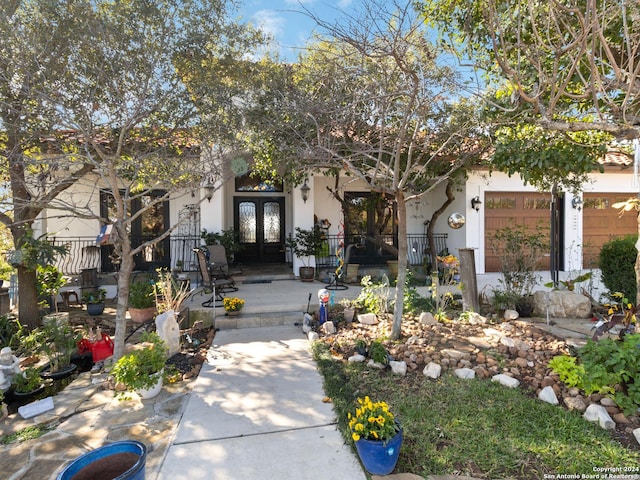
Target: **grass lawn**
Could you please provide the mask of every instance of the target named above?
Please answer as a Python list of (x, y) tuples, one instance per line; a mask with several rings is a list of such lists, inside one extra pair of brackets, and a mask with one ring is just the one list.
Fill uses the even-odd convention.
[(530, 396), (520, 388), (510, 389), (489, 380), (461, 380), (449, 373), (435, 381), (426, 377), (420, 372), (409, 372), (405, 377), (367, 367), (363, 364), (349, 364), (333, 357), (327, 345), (321, 342), (314, 342), (314, 355), (325, 381), (325, 391), (332, 399), (341, 430), (349, 443), (353, 443), (347, 430), (347, 413), (354, 410), (355, 398), (367, 395), (374, 401), (386, 401), (403, 426), (404, 441), (395, 473), (405, 472), (420, 475), (453, 474), (492, 479), (541, 479), (548, 475), (576, 475), (580, 478), (599, 474), (599, 478), (607, 478), (601, 469), (620, 469), (617, 474), (640, 475), (640, 450), (627, 448), (614, 440), (609, 432), (583, 419), (580, 413), (567, 411), (561, 407), (550, 405)]

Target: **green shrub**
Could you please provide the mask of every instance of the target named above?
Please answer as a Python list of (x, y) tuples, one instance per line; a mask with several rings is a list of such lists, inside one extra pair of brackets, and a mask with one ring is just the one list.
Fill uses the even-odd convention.
[(389, 362), (388, 353), (386, 349), (381, 342), (376, 340), (372, 342), (369, 348), (369, 357), (377, 363), (387, 365)]
[(599, 259), (599, 265), (601, 269), (602, 281), (609, 291), (614, 292), (624, 292), (631, 303), (636, 304), (636, 291), (635, 262), (638, 253), (635, 244), (638, 236), (629, 236), (627, 237), (614, 239), (608, 242), (601, 248)]
[(635, 382), (636, 378), (640, 379), (640, 334), (625, 335), (624, 340), (603, 339), (597, 342), (591, 340), (579, 350), (578, 358), (567, 356), (556, 356), (549, 363), (549, 367), (555, 371), (566, 385), (581, 388), (587, 396), (595, 392), (603, 393), (611, 396), (627, 415), (635, 412), (640, 405), (640, 383)]

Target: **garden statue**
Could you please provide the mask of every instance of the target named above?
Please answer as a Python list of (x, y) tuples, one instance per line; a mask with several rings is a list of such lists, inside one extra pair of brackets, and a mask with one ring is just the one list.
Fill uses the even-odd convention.
[(0, 389), (7, 389), (11, 384), (12, 379), (14, 375), (21, 372), (18, 358), (13, 353), (12, 349), (9, 347), (5, 347), (0, 350)]

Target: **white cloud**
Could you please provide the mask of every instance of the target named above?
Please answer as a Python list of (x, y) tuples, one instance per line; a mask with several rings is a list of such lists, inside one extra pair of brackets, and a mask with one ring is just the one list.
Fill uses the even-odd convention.
[(253, 15), (254, 22), (258, 28), (275, 38), (282, 35), (284, 32), (284, 27), (287, 21), (282, 17), (277, 15), (276, 11), (270, 10), (260, 10)]
[(339, 0), (337, 3), (337, 7), (342, 10), (346, 10), (347, 9), (352, 5), (353, 1), (354, 0)]

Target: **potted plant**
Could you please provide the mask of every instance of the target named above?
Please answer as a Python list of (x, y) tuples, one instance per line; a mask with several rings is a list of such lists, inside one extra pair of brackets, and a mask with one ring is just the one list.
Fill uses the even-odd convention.
[(103, 313), (105, 306), (106, 290), (101, 288), (97, 289), (83, 292), (82, 295), (82, 302), (86, 305), (86, 309), (88, 314), (93, 316), (100, 315)]
[(402, 441), (402, 429), (391, 412), (386, 402), (374, 402), (368, 396), (357, 399), (357, 406), (354, 413), (349, 415), (349, 428), (359, 456), (366, 470), (373, 475), (387, 475), (393, 471), (397, 462)]
[(236, 297), (225, 297), (223, 300), (223, 306), (226, 313), (231, 316), (239, 314), (243, 307), (245, 303), (243, 299)]
[(300, 280), (309, 282), (314, 280), (315, 273), (315, 268), (310, 265), (310, 257), (317, 254), (321, 249), (323, 242), (323, 236), (320, 228), (316, 227), (309, 229), (303, 229), (296, 226), (296, 234), (287, 239), (286, 244), (297, 257), (301, 259), (303, 265), (300, 269)]
[(156, 301), (154, 284), (147, 280), (145, 281), (135, 281), (131, 283), (128, 298), (128, 308), (131, 320), (136, 323), (143, 323), (153, 319), (156, 312)]
[(350, 322), (353, 320), (358, 304), (355, 300), (345, 298), (340, 301), (340, 303), (344, 308), (343, 313), (343, 317), (346, 322)]
[(46, 356), (49, 362), (48, 366), (42, 370), (41, 375), (46, 378), (63, 378), (71, 374), (78, 367), (70, 361), (72, 356), (77, 350), (78, 343), (82, 338), (81, 332), (76, 332), (74, 328), (66, 322), (56, 318), (44, 320), (42, 326), (34, 329), (23, 339), (23, 344), (27, 351), (34, 350)]
[(214, 245), (219, 244), (224, 246), (228, 264), (233, 265), (235, 261), (235, 254), (241, 250), (242, 246), (239, 240), (239, 233), (233, 229), (222, 230), (222, 232), (209, 232), (204, 228), (201, 233), (201, 237), (204, 241), (206, 245)]
[(142, 398), (152, 398), (159, 393), (162, 386), (163, 372), (168, 356), (168, 349), (165, 343), (156, 332), (144, 332), (141, 338), (142, 343), (135, 345), (131, 351), (120, 358), (113, 366), (111, 373), (116, 384), (123, 386), (126, 392), (136, 392)]
[(66, 280), (62, 272), (52, 265), (42, 266), (38, 264), (37, 271), (36, 282), (38, 294), (44, 304), (48, 303), (50, 312), (58, 312), (57, 305), (57, 296), (60, 289), (66, 284)]
[(38, 369), (34, 367), (26, 367), (21, 374), (16, 375), (12, 378), (12, 382), (14, 389), (14, 394), (21, 396), (29, 396), (38, 393), (44, 389), (44, 385)]

